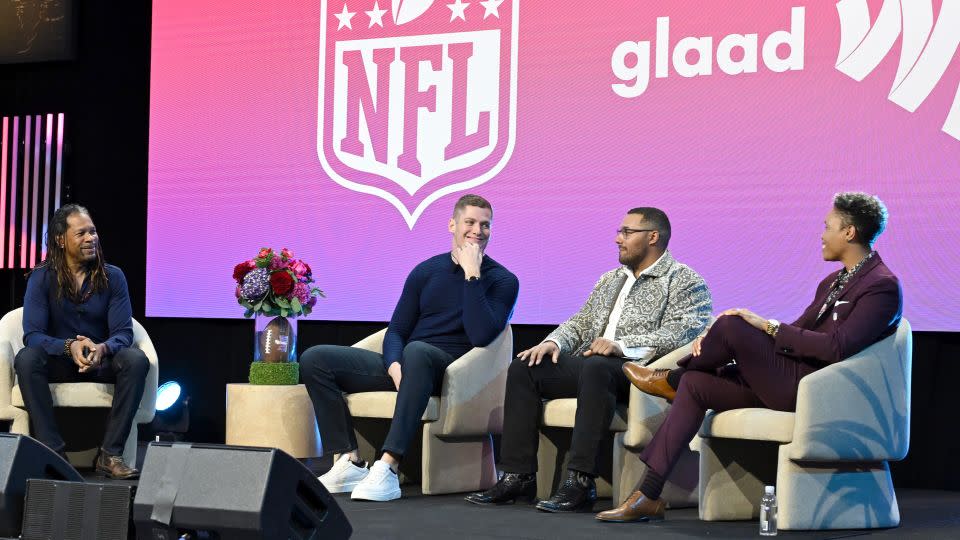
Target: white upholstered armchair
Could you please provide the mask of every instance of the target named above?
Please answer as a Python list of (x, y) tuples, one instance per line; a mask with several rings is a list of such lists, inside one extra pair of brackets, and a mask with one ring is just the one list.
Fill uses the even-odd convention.
[[(455, 493), (488, 488), (496, 482), (492, 435), (501, 433), (503, 421), (503, 408), (507, 371), (512, 355), (512, 331), (509, 325), (489, 346), (473, 348), (448, 366), (442, 384), (441, 395), (430, 398), (423, 416), (422, 448), (420, 463), (421, 490), (425, 494)], [(371, 461), (385, 439), (388, 423), (382, 420), (392, 418), (396, 402), (397, 392), (365, 392), (344, 395), (354, 423), (360, 454)], [(359, 341), (353, 346), (380, 353), (386, 329)], [(406, 453), (403, 470), (406, 474), (416, 467), (416, 446)]]
[[(22, 308), (17, 308), (0, 318), (0, 420), (11, 421), (10, 432), (30, 435), (29, 417), (24, 405), (14, 368), (14, 358), (23, 347)], [(156, 351), (146, 331), (137, 321), (133, 319), (133, 345), (143, 351), (150, 363), (142, 399), (134, 418), (132, 428), (123, 450), (123, 459), (132, 466), (136, 466), (138, 423), (148, 423), (153, 419), (155, 412), (158, 378), (158, 360)], [(73, 383), (51, 383), (50, 387), (55, 407), (111, 407), (114, 389), (112, 384), (85, 382)], [(70, 451), (71, 460), (76, 459), (76, 464), (91, 465), (94, 452), (86, 452), (81, 456)]]
[(909, 443), (912, 350), (911, 326), (904, 318), (896, 333), (853, 356), (808, 375), (800, 381), (795, 414), (764, 409), (740, 409), (718, 413), (709, 412), (701, 428), (699, 516), (705, 520), (736, 520), (756, 518), (763, 486), (776, 484), (779, 507), (778, 526), (784, 529), (837, 529), (894, 527), (901, 522), (888, 462), (905, 458)]

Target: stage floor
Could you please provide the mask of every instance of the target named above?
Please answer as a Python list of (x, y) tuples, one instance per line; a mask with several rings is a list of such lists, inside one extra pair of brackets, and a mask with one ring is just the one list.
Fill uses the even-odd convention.
[[(597, 522), (591, 514), (552, 514), (540, 512), (527, 505), (483, 507), (465, 503), (462, 495), (424, 496), (419, 493), (419, 486), (403, 486), (403, 499), (386, 503), (352, 501), (347, 494), (334, 496), (354, 527), (354, 539), (504, 539), (508, 538), (553, 540), (564, 538), (589, 538), (670, 539), (707, 537), (716, 538), (759, 538), (757, 522), (705, 522), (698, 520), (696, 508), (669, 510), (665, 521), (657, 523), (618, 524)], [(902, 519), (901, 527), (895, 529), (863, 531), (859, 530), (802, 532), (781, 531), (779, 536), (825, 539), (877, 536), (891, 538), (960, 539), (960, 492), (920, 490), (897, 490)], [(595, 511), (610, 509), (610, 499), (602, 499), (596, 505)]]
[[(421, 495), (418, 485), (404, 485), (402, 499), (386, 503), (352, 501), (347, 493), (334, 496), (353, 526), (353, 538), (358, 540), (411, 539), (534, 539), (553, 540), (571, 538), (635, 539), (744, 538), (759, 537), (757, 522), (705, 522), (698, 520), (696, 508), (668, 510), (666, 521), (655, 523), (620, 524), (596, 522), (592, 513), (568, 514), (552, 514), (540, 512), (528, 505), (510, 505), (495, 507), (484, 507), (466, 503), (463, 499), (464, 494), (431, 496)], [(960, 492), (925, 490), (897, 489), (902, 521), (900, 528), (882, 530), (804, 531), (781, 531), (779, 536), (830, 539), (876, 536), (887, 538), (960, 539)], [(95, 482), (111, 482), (89, 470), (81, 470), (86, 479)], [(611, 508), (610, 499), (602, 499), (596, 504), (595, 512)]]

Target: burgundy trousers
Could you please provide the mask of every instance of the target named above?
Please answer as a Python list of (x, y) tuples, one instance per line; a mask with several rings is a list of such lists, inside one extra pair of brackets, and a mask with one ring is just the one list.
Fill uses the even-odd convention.
[[(748, 323), (738, 316), (720, 316), (703, 339), (700, 356), (687, 356), (679, 362), (679, 366), (686, 369), (680, 380), (676, 396), (664, 422), (655, 434), (651, 442), (640, 454), (640, 459), (663, 478), (667, 478), (685, 448), (697, 433), (708, 409), (722, 411), (740, 408), (762, 407), (782, 411), (795, 411), (797, 391), (800, 379), (818, 368), (776, 352), (773, 338)], [(729, 364), (735, 358), (736, 364)]]

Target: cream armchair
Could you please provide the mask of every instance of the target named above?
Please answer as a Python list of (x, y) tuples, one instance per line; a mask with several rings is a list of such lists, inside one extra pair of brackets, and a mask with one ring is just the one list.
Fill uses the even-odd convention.
[[(29, 417), (24, 405), (14, 368), (14, 358), (23, 347), (22, 308), (17, 308), (0, 318), (0, 420), (11, 421), (10, 433), (30, 435)], [(157, 354), (150, 338), (144, 329), (137, 321), (133, 319), (133, 345), (144, 352), (150, 363), (143, 396), (133, 421), (132, 428), (123, 450), (123, 459), (132, 466), (136, 466), (137, 438), (138, 434), (137, 423), (150, 423), (155, 413), (158, 378), (158, 363)], [(113, 384), (81, 382), (77, 383), (50, 383), (54, 407), (111, 407), (114, 389)], [(92, 462), (96, 448), (86, 452), (69, 452), (71, 461), (88, 467)]]
[(911, 327), (905, 318), (896, 333), (853, 356), (812, 373), (800, 380), (796, 413), (757, 409), (740, 409), (719, 413), (709, 412), (701, 429), (699, 517), (705, 520), (740, 520), (756, 518), (763, 485), (776, 485), (779, 508), (778, 526), (783, 529), (839, 529), (895, 527), (901, 522), (888, 462), (905, 458), (909, 444), (912, 349)]
[[(420, 476), (422, 492), (427, 495), (462, 492), (488, 488), (496, 482), (492, 435), (501, 433), (503, 421), (503, 408), (507, 371), (512, 355), (512, 331), (509, 325), (488, 347), (473, 348), (448, 366), (442, 385), (441, 395), (431, 397), (424, 413), (421, 443), (407, 451), (403, 472), (406, 477)], [(372, 460), (384, 441), (389, 423), (382, 420), (392, 418), (396, 402), (397, 392), (366, 392), (344, 395), (354, 423), (360, 453), (366, 460)], [(381, 353), (385, 329), (356, 343), (355, 347)], [(416, 451), (421, 450), (420, 471), (417, 472)]]

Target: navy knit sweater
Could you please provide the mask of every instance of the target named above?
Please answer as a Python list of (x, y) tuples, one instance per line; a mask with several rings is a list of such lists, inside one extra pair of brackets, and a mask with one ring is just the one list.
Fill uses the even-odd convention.
[(515, 275), (488, 256), (483, 257), (480, 280), (466, 281), (463, 268), (453, 262), (449, 251), (418, 264), (407, 277), (402, 293), (392, 316), (383, 344), (383, 355), (386, 368), (393, 362), (403, 362), (402, 353), (405, 345), (413, 341), (422, 341), (437, 347), (456, 358), (474, 347), (487, 345), (499, 335), (510, 319), (517, 297), (519, 285)]

